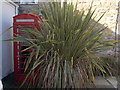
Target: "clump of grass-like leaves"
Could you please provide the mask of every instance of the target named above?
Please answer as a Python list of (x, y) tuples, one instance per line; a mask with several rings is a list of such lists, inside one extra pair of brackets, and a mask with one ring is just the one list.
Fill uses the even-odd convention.
[(61, 3), (63, 2), (51, 2), (49, 3), (42, 3), (43, 15), (45, 16), (46, 20), (45, 22), (41, 22), (42, 26), (44, 26), (37, 29), (32, 30), (30, 29), (23, 29), (23, 31), (30, 37), (28, 38), (27, 38), (20, 36), (15, 37), (14, 39), (23, 42), (27, 42), (29, 46), (29, 47), (22, 51), (24, 51), (29, 49), (33, 49), (32, 50), (29, 57), (27, 61), (26, 59), (27, 64), (25, 65), (26, 67), (27, 75), (26, 80), (22, 83), (28, 82), (27, 79), (31, 79), (29, 82), (28, 86), (31, 86), (39, 88), (87, 88), (95, 84), (94, 77), (96, 73), (99, 75), (105, 76), (107, 75), (111, 75), (111, 68), (107, 62), (106, 62), (96, 55), (97, 52), (97, 54), (102, 51), (113, 47), (113, 42), (115, 41), (102, 41), (103, 35), (103, 30), (105, 29), (100, 28), (96, 28), (96, 26), (99, 21), (103, 16), (104, 14), (93, 24), (92, 21), (95, 17), (95, 10), (92, 10), (92, 5), (88, 10), (86, 15), (84, 8), (80, 11), (77, 10), (77, 3), (75, 6), (72, 2), (68, 4), (67, 2)]

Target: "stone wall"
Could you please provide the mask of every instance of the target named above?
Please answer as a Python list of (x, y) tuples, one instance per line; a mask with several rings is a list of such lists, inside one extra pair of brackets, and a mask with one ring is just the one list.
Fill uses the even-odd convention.
[[(96, 9), (97, 19), (96, 17), (95, 21), (98, 20), (99, 17), (104, 13), (105, 13), (104, 17), (100, 20), (99, 25), (100, 26), (104, 28), (105, 27), (107, 27), (105, 31), (110, 33), (107, 35), (109, 36), (105, 37), (105, 40), (115, 40), (116, 38), (117, 35), (118, 37), (118, 31), (116, 34), (116, 22), (118, 10), (118, 1), (116, 0), (94, 0), (92, 7), (93, 5), (93, 9), (98, 8)], [(80, 10), (82, 8), (86, 9), (86, 10), (90, 7), (91, 3), (93, 0), (79, 0), (79, 2), (78, 9)], [(100, 54), (103, 55), (109, 55), (109, 57), (113, 58), (117, 58), (114, 56), (117, 56), (115, 55), (119, 53), (117, 52), (116, 54), (116, 48), (115, 50), (114, 48), (106, 52)]]
[[(22, 4), (20, 5), (19, 6), (19, 14), (25, 13), (34, 12), (34, 10), (36, 10), (40, 9), (39, 4)], [(37, 14), (39, 14), (38, 12)]]
[[(116, 22), (117, 12), (118, 4), (117, 6), (118, 1), (114, 0), (94, 0), (93, 4), (93, 8), (97, 8), (96, 11), (97, 15), (98, 13), (97, 17), (99, 17), (95, 19), (97, 20), (100, 16), (100, 15), (104, 13), (105, 12), (106, 12), (104, 16), (101, 20), (100, 23), (104, 25), (105, 26), (106, 26), (111, 30), (114, 32), (115, 32)], [(88, 9), (90, 5), (92, 1), (93, 0), (79, 0), (79, 4), (78, 9), (83, 8), (87, 9), (87, 7)]]
[[(105, 25), (103, 26), (108, 27), (108, 29), (114, 32), (115, 32), (116, 24), (117, 13), (118, 9), (118, 4), (117, 6), (118, 2), (117, 0), (94, 0), (93, 4), (93, 8), (97, 8), (97, 9), (96, 11), (98, 15), (96, 19), (97, 20), (100, 16), (102, 14), (105, 12), (106, 12), (103, 18), (101, 19), (100, 24)], [(40, 9), (39, 4), (21, 4), (19, 8), (19, 14), (24, 13), (28, 13), (35, 10), (36, 8), (37, 10)], [(78, 0), (79, 2), (78, 9), (79, 9), (83, 8), (88, 9), (90, 5), (93, 0)], [(110, 38), (113, 39), (114, 39), (114, 35), (115, 34), (111, 33), (112, 34)]]

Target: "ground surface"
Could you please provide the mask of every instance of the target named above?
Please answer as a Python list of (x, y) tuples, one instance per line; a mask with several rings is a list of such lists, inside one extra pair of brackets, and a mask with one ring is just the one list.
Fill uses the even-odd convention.
[[(96, 79), (96, 82), (97, 88), (109, 88), (109, 89), (106, 90), (109, 90), (111, 88), (113, 89), (116, 88), (116, 89), (115, 90), (117, 89), (117, 90), (119, 90), (120, 90), (120, 88), (118, 89), (117, 88), (118, 86), (118, 83), (116, 79), (114, 78), (116, 77), (107, 77), (109, 78), (106, 80), (101, 77), (97, 76), (99, 77), (94, 78)], [(4, 89), (13, 88), (19, 88), (19, 86), (15, 84), (14, 77), (13, 73), (10, 74), (6, 77), (2, 79), (2, 81)], [(109, 82), (108, 84), (107, 80), (109, 81)], [(110, 83), (111, 83), (111, 84), (110, 85)]]
[(2, 79), (3, 87), (6, 88), (18, 88), (19, 86), (15, 84), (14, 77), (13, 73), (10, 74), (6, 77)]

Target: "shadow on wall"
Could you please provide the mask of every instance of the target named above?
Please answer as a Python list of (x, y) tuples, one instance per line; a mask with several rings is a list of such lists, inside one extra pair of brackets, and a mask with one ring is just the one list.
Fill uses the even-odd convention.
[[(108, 58), (108, 60), (113, 60), (113, 61), (117, 61), (117, 65), (116, 64), (118, 73), (117, 71), (118, 75), (120, 75), (119, 69), (120, 70), (120, 60), (119, 59), (120, 58), (120, 48), (118, 46), (120, 46), (120, 42), (117, 43), (113, 43), (117, 45), (118, 48), (111, 48), (110, 50), (104, 52), (102, 52), (98, 54), (102, 57), (107, 57)], [(107, 40), (117, 40), (117, 41), (120, 40), (120, 34), (118, 34), (119, 32), (117, 31), (117, 29), (119, 30), (119, 28), (116, 28), (116, 30), (115, 30), (116, 32), (113, 32), (111, 29), (100, 23), (99, 23), (95, 26), (99, 28), (100, 27), (100, 28), (105, 28), (105, 30), (104, 31), (105, 33), (108, 33), (108, 35), (107, 36), (105, 36), (105, 38), (103, 40), (107, 41)], [(94, 20), (92, 21), (93, 24), (98, 23)], [(115, 67), (114, 65), (113, 67)], [(119, 25), (119, 24), (118, 25)], [(116, 26), (117, 27), (117, 26)]]
[[(113, 32), (111, 29), (104, 25), (100, 23), (99, 22), (96, 26), (97, 28), (101, 28), (105, 29), (104, 32), (104, 33), (108, 33), (107, 34), (103, 40), (107, 41), (110, 40), (115, 40), (120, 39), (120, 38), (119, 35), (120, 37), (119, 33), (118, 35), (117, 32)], [(102, 57), (104, 55), (105, 56), (109, 56), (109, 58), (114, 58), (112, 59), (116, 58), (115, 55), (115, 54), (119, 54), (119, 51), (116, 52), (116, 49), (114, 48), (110, 49), (109, 51), (101, 53)], [(93, 19), (92, 24), (98, 23), (94, 20)], [(118, 36), (119, 38), (117, 38)], [(115, 44), (117, 44), (116, 42)], [(115, 31), (116, 31), (116, 30), (115, 29)]]
[[(120, 74), (120, 70), (119, 72), (120, 68), (120, 62), (119, 57), (120, 59), (120, 42), (116, 43), (113, 43), (117, 45), (117, 46), (115, 49), (114, 47), (106, 51), (98, 53), (97, 55), (101, 57), (105, 57), (107, 61), (108, 62), (112, 61), (116, 63), (112, 64), (114, 63), (111, 64), (113, 69), (114, 67), (115, 69), (114, 70), (118, 71), (116, 72), (119, 76)], [(100, 28), (105, 30), (103, 32), (108, 34), (102, 39), (105, 41), (114, 40), (118, 40), (116, 41), (120, 40), (120, 34), (118, 34), (117, 27), (115, 31), (117, 32), (112, 31), (110, 28), (109, 28), (103, 24), (96, 22), (98, 21), (93, 20), (92, 22), (91, 20), (91, 24), (93, 24), (93, 25), (97, 23), (96, 28)], [(118, 47), (119, 45), (119, 49)]]

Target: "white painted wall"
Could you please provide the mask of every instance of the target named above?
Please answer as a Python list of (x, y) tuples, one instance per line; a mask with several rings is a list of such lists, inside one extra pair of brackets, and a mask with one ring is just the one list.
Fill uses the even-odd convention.
[[(13, 49), (12, 42), (2, 42), (2, 47), (0, 45), (0, 50), (2, 49), (2, 55), (0, 52), (0, 57), (2, 57), (2, 64), (0, 61), (0, 66), (2, 66), (2, 71), (1, 70), (0, 73), (2, 72), (2, 76), (0, 77), (2, 78), (6, 76), (13, 71)], [(2, 11), (1, 16), (2, 14), (2, 20), (1, 19), (0, 21), (2, 21), (2, 29), (1, 29), (0, 33), (4, 32), (6, 30), (13, 25), (13, 16), (17, 15), (16, 14), (16, 6), (10, 3), (10, 1), (4, 0), (2, 3), (2, 9), (1, 13)], [(2, 40), (10, 39), (12, 35), (12, 29), (8, 31), (2, 35)]]

